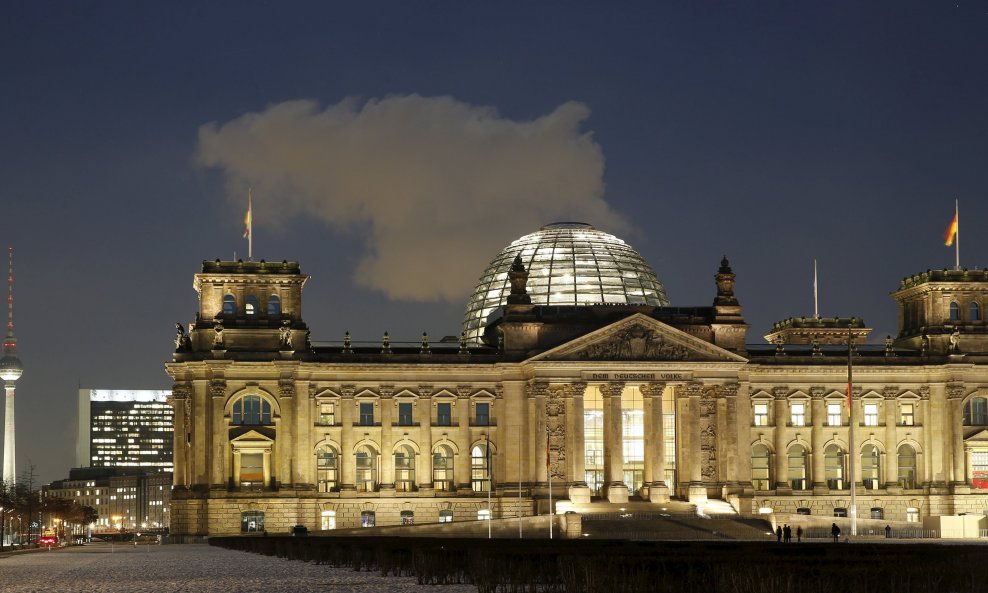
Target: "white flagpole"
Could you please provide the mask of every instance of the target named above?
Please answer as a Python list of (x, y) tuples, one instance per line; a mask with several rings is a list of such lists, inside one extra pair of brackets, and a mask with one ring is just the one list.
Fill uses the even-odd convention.
[(518, 523), (519, 533), (519, 539), (523, 539), (523, 527), (522, 510), (523, 506), (522, 487), (522, 468), (523, 470), (522, 461), (522, 441), (520, 437), (518, 441), (519, 444), (518, 448), (519, 452), (518, 459), (518, 497), (519, 501), (518, 512), (519, 525)]
[(857, 536), (856, 478), (856, 463), (858, 454), (855, 443), (855, 418), (853, 400), (852, 350), (853, 339), (852, 324), (848, 325), (848, 364), (847, 371), (848, 383), (847, 388), (849, 424), (849, 435), (848, 439), (849, 451), (850, 495), (851, 536)]
[(814, 292), (814, 314), (815, 318), (819, 318), (818, 301), (818, 284), (817, 265), (817, 261), (818, 260), (814, 259), (814, 280), (813, 284)]
[(488, 479), (488, 538), (492, 539), (492, 517), (491, 494), (493, 483), (493, 466), (490, 446), (489, 437), (485, 434), (487, 463)]
[(955, 233), (955, 269), (960, 271), (959, 256), (959, 200), (955, 198), (955, 219), (957, 222)]

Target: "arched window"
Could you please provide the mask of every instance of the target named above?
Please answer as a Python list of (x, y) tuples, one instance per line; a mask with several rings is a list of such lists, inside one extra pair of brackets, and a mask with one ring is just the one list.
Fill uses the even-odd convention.
[(408, 445), (402, 445), (397, 448), (394, 453), (395, 483), (395, 491), (408, 492), (415, 490), (415, 451)]
[(232, 316), (236, 314), (236, 298), (231, 294), (226, 294), (223, 298), (223, 304), (222, 308), (223, 314), (228, 316)]
[(332, 447), (327, 445), (320, 448), (317, 452), (317, 486), (319, 492), (330, 492), (338, 490), (339, 486), (339, 456), (337, 451)]
[(452, 451), (447, 445), (438, 445), (433, 452), (433, 482), (435, 491), (450, 491), (454, 490), (453, 475), (454, 464)]
[(377, 489), (378, 453), (368, 445), (364, 445), (357, 450), (356, 457), (356, 489), (359, 491), (374, 491)]
[(976, 302), (971, 302), (969, 307), (970, 319), (972, 321), (978, 321), (981, 319), (980, 310), (980, 305)]
[(752, 447), (752, 480), (755, 490), (767, 490), (771, 489), (771, 455), (767, 446), (763, 444), (757, 444)]
[(980, 426), (988, 424), (988, 399), (981, 397), (974, 397), (965, 404), (963, 411), (963, 424), (967, 426)]
[(949, 317), (950, 321), (955, 322), (960, 320), (959, 305), (955, 302), (951, 302), (949, 306)]
[(840, 447), (835, 444), (831, 444), (825, 450), (825, 478), (829, 489), (834, 490), (844, 490), (849, 485), (845, 482), (844, 459), (844, 453)]
[(880, 452), (876, 445), (869, 444), (864, 446), (861, 451), (861, 476), (864, 487), (870, 490), (878, 490), (880, 482)]
[(807, 449), (801, 445), (797, 444), (789, 448), (788, 457), (788, 480), (793, 490), (805, 490), (807, 487)]
[(245, 307), (245, 311), (248, 316), (252, 316), (257, 314), (258, 310), (258, 298), (254, 295), (248, 295), (246, 298)]
[(276, 317), (281, 315), (281, 311), (280, 298), (276, 295), (270, 295), (267, 306), (267, 315)]
[(911, 446), (907, 444), (903, 444), (898, 449), (897, 461), (898, 469), (898, 483), (904, 489), (912, 489), (916, 488), (916, 476), (917, 458), (915, 449)]
[(271, 404), (259, 395), (245, 395), (234, 402), (233, 407), (232, 423), (236, 425), (271, 425)]
[(241, 513), (241, 532), (248, 533), (262, 532), (265, 530), (264, 523), (264, 512), (260, 511), (245, 511)]
[(471, 449), (471, 486), (473, 491), (478, 492), (486, 492), (491, 489), (490, 472), (490, 457), (488, 445), (485, 443), (479, 443)]

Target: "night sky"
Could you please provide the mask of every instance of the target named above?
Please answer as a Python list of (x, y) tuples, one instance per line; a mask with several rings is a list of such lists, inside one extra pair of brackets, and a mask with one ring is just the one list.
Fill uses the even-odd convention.
[(812, 264), (819, 259), (821, 315), (860, 315), (873, 329), (872, 342), (896, 332), (894, 302), (888, 297), (903, 276), (954, 263), (942, 235), (960, 199), (961, 266), (988, 266), (988, 42), (988, 2), (886, 2), (676, 2), (618, 3), (370, 2), (362, 3), (218, 2), (5, 2), (0, 27), (0, 241), (16, 250), (16, 333), (25, 372), (17, 387), (18, 471), (33, 463), (40, 482), (65, 477), (73, 459), (77, 387), (169, 388), (163, 365), (171, 356), (175, 321), (189, 322), (198, 308), (191, 280), (203, 259), (247, 257), (242, 225), (248, 185), (255, 187), (255, 259), (298, 260), (312, 279), (306, 287), (304, 314), (316, 340), (337, 340), (349, 329), (357, 340), (377, 341), (386, 329), (398, 341), (458, 333), (467, 297), (487, 261), (511, 240), (556, 220), (584, 219), (624, 238), (652, 264), (674, 306), (710, 305), (720, 256), (730, 257), (753, 343), (778, 319), (813, 313)]

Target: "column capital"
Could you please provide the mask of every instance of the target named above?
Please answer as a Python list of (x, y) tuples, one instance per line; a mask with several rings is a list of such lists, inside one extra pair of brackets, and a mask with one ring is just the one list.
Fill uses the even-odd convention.
[(584, 395), (588, 385), (588, 383), (584, 381), (569, 383), (568, 386), (569, 396), (576, 398), (578, 397), (582, 398)]
[(529, 397), (545, 397), (548, 393), (549, 387), (549, 383), (545, 381), (530, 381), (526, 387)]
[(773, 397), (777, 400), (783, 400), (787, 399), (790, 391), (788, 386), (776, 386), (772, 390)]
[(702, 397), (704, 387), (703, 383), (696, 381), (692, 381), (683, 384), (677, 387), (677, 397), (681, 398)]
[(809, 393), (812, 400), (822, 400), (824, 397), (827, 389), (823, 386), (810, 386)]
[(717, 393), (717, 397), (722, 398), (735, 398), (738, 394), (741, 387), (740, 383), (735, 382), (733, 383), (729, 383), (718, 386)]
[(170, 399), (177, 400), (183, 400), (191, 397), (192, 393), (192, 386), (185, 382), (181, 383), (175, 383), (172, 388)]
[(434, 385), (426, 383), (418, 384), (419, 397), (427, 399), (432, 397), (433, 393)]
[(356, 389), (355, 385), (350, 384), (346, 384), (340, 386), (340, 392), (342, 399), (353, 399)]
[(466, 384), (456, 385), (456, 391), (459, 398), (463, 399), (467, 399), (473, 394), (475, 390), (473, 385)]
[(666, 386), (666, 382), (649, 382), (641, 384), (639, 388), (642, 394), (646, 398), (661, 398)]
[(625, 382), (608, 382), (597, 385), (604, 398), (620, 397), (625, 385)]
[(211, 396), (215, 398), (224, 396), (226, 392), (226, 381), (223, 379), (213, 379), (210, 383), (209, 388), (209, 392)]
[(900, 390), (897, 385), (888, 385), (883, 388), (882, 393), (885, 400), (892, 400), (896, 399), (899, 394)]
[(954, 400), (958, 400), (963, 398), (965, 390), (965, 385), (961, 382), (954, 382), (946, 384), (946, 395), (947, 399)]
[(378, 386), (378, 391), (381, 399), (391, 399), (394, 393), (394, 385), (388, 384), (382, 384)]

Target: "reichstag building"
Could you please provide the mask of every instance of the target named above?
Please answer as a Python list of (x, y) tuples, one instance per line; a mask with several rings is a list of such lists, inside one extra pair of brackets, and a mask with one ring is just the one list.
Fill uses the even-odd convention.
[[(672, 498), (698, 504), (730, 504), (741, 516), (767, 512), (832, 517), (848, 514), (851, 483), (856, 484), (857, 516), (883, 522), (918, 522), (929, 516), (984, 512), (988, 501), (988, 336), (982, 310), (988, 303), (988, 271), (930, 270), (904, 279), (892, 295), (899, 312), (899, 335), (868, 345), (869, 329), (855, 318), (789, 318), (774, 325), (764, 341), (752, 344), (734, 288), (735, 276), (726, 258), (712, 276), (710, 306), (672, 306), (650, 265), (623, 240), (582, 223), (559, 223), (546, 226), (505, 246), (483, 273), (467, 305), (461, 337), (392, 345), (386, 335), (375, 346), (313, 343), (301, 312), (305, 276), (297, 262), (206, 261), (193, 279), (200, 305), (193, 324), (176, 326), (174, 358), (165, 367), (174, 383), (175, 458), (171, 532), (176, 535), (226, 534), (255, 531), (285, 532), (298, 523), (313, 530), (515, 517), (547, 512), (550, 483), (556, 512), (666, 503)], [(854, 371), (852, 428), (846, 391), (849, 338)]]

